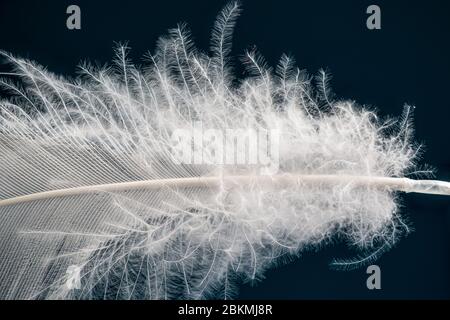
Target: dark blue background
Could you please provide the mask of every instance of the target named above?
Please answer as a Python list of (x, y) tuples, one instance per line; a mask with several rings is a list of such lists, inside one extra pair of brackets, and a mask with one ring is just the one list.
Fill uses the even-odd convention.
[[(251, 45), (255, 45), (271, 65), (275, 65), (282, 52), (292, 53), (301, 67), (313, 73), (323, 67), (329, 69), (333, 75), (332, 88), (339, 98), (354, 99), (360, 103), (376, 107), (382, 116), (400, 115), (405, 103), (416, 105), (415, 116), (416, 139), (427, 147), (422, 162), (433, 166), (439, 179), (450, 180), (450, 104), (448, 95), (450, 88), (450, 1), (316, 1), (286, 0), (266, 1), (243, 1), (243, 13), (239, 19), (234, 36), (233, 54), (238, 55)], [(44, 1), (0, 0), (0, 49), (37, 61), (57, 73), (75, 75), (77, 63), (84, 59), (95, 60), (101, 64), (109, 62), (113, 54), (114, 41), (128, 41), (133, 50), (132, 55), (137, 60), (148, 50), (153, 50), (156, 38), (181, 21), (187, 22), (199, 47), (207, 51), (210, 31), (216, 15), (226, 1), (141, 1), (137, 0), (115, 1)], [(450, 198), (421, 195), (402, 196), (403, 211), (416, 230), (377, 261), (382, 273), (382, 290), (367, 291), (365, 268), (349, 272), (330, 271), (328, 264), (332, 258), (353, 255), (342, 245), (329, 246), (317, 252), (304, 253), (300, 259), (267, 272), (265, 280), (254, 285), (242, 285), (239, 297), (284, 299), (319, 298), (450, 298)], [(82, 12), (82, 30), (70, 31), (66, 28), (66, 7), (71, 4), (79, 4)], [(382, 13), (382, 30), (369, 31), (366, 27), (366, 8), (371, 4), (380, 5)]]

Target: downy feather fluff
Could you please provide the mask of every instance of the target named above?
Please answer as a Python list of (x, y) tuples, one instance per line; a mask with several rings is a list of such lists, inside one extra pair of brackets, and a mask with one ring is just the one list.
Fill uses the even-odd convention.
[[(239, 283), (260, 278), (266, 269), (297, 255), (302, 251), (338, 239), (362, 250), (390, 247), (408, 228), (399, 214), (395, 190), (353, 181), (352, 176), (402, 178), (413, 170), (418, 148), (412, 142), (408, 107), (402, 119), (380, 120), (375, 113), (349, 101), (335, 101), (329, 93), (326, 73), (321, 71), (316, 80), (297, 68), (292, 57), (283, 55), (275, 70), (271, 70), (255, 50), (246, 52), (243, 59), (248, 71), (246, 79), (235, 79), (229, 63), (232, 30), (240, 10), (238, 3), (230, 3), (220, 13), (213, 28), (210, 55), (196, 50), (185, 25), (180, 25), (158, 40), (155, 52), (146, 56), (144, 67), (135, 66), (127, 57), (128, 47), (118, 46), (113, 64), (105, 69), (83, 64), (80, 77), (73, 80), (55, 75), (33, 62), (2, 52), (15, 71), (0, 82), (13, 96), (0, 101), (0, 297), (24, 299), (133, 299), (226, 298), (235, 296)], [(179, 128), (191, 130), (198, 123), (221, 130), (232, 129), (279, 130), (279, 169), (275, 177), (296, 175), (339, 177), (334, 183), (316, 182), (279, 183), (270, 175), (261, 176), (260, 165), (196, 164), (177, 164), (172, 157), (172, 133)], [(69, 266), (81, 267), (81, 289), (67, 287)], [(125, 182), (156, 181), (154, 186), (121, 188)], [(34, 194), (43, 196), (22, 201), (18, 197)], [(197, 183), (199, 178), (212, 178), (213, 184)], [(63, 189), (60, 194), (45, 193)]]

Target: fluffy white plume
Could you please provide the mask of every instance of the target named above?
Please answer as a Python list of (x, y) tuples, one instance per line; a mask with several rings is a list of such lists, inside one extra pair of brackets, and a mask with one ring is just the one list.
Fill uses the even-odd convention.
[[(228, 297), (235, 293), (237, 284), (260, 277), (264, 270), (307, 248), (338, 238), (360, 248), (390, 246), (406, 228), (399, 216), (393, 189), (369, 183), (358, 183), (350, 177), (401, 178), (412, 168), (417, 149), (411, 143), (407, 113), (401, 120), (380, 121), (374, 113), (348, 101), (332, 101), (326, 86), (326, 73), (319, 73), (319, 90), (313, 90), (312, 79), (296, 67), (291, 57), (283, 56), (275, 72), (271, 71), (255, 51), (247, 52), (244, 59), (250, 75), (239, 82), (233, 78), (228, 64), (231, 33), (239, 10), (238, 3), (230, 3), (220, 14), (213, 29), (211, 57), (196, 50), (184, 25), (172, 30), (158, 41), (156, 51), (146, 57), (146, 68), (137, 68), (127, 58), (127, 47), (119, 46), (114, 64), (105, 70), (83, 65), (82, 75), (75, 80), (58, 77), (32, 62), (3, 53), (14, 67), (16, 80), (0, 80), (14, 97), (0, 101), (0, 296), (4, 298), (157, 299)], [(278, 172), (263, 176), (261, 164), (179, 163), (175, 161), (173, 133), (179, 129), (191, 130), (199, 123), (206, 127), (224, 131), (228, 129), (279, 130)], [(69, 276), (66, 272), (71, 264), (81, 267), (81, 290), (66, 285)], [(280, 183), (282, 177), (319, 177), (314, 183), (299, 179), (292, 183)], [(203, 151), (214, 154), (211, 145), (195, 146)], [(331, 184), (320, 177), (336, 177)]]

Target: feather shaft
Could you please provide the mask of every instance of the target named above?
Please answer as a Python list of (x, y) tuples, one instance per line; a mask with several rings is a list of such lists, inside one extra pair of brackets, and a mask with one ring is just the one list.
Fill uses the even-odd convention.
[(266, 176), (247, 176), (243, 175), (239, 176), (219, 177), (199, 177), (168, 179), (159, 179), (96, 185), (54, 190), (21, 196), (3, 200), (0, 201), (0, 207), (45, 199), (77, 195), (91, 193), (114, 192), (137, 190), (155, 190), (165, 188), (208, 187), (217, 187), (224, 185), (229, 188), (234, 184), (239, 185), (251, 185), (255, 183), (272, 183), (276, 185), (287, 186), (291, 184), (307, 183), (321, 184), (319, 183), (332, 184), (352, 184), (355, 186), (368, 186), (409, 193), (418, 193), (444, 195), (450, 195), (450, 182), (431, 180), (415, 180), (407, 178), (383, 177), (356, 176), (346, 175), (294, 175), (282, 174), (284, 175)]

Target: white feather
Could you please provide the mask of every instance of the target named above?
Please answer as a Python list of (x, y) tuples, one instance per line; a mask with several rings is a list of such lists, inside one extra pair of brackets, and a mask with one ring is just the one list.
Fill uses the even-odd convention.
[[(119, 45), (114, 63), (110, 68), (98, 69), (85, 65), (79, 78), (72, 80), (54, 75), (35, 63), (3, 53), (12, 64), (21, 85), (1, 80), (15, 97), (0, 101), (0, 294), (3, 298), (37, 298), (158, 299), (231, 297), (240, 282), (259, 278), (266, 269), (303, 250), (339, 238), (361, 249), (393, 244), (407, 228), (399, 215), (394, 191), (448, 192), (448, 186), (408, 180), (403, 177), (413, 169), (418, 148), (413, 145), (408, 115), (400, 124), (395, 120), (383, 122), (373, 112), (348, 101), (331, 101), (327, 90), (325, 73), (320, 73), (322, 82), (316, 94), (308, 77), (294, 66), (293, 58), (283, 55), (275, 75), (254, 51), (248, 52), (245, 59), (252, 75), (237, 84), (228, 66), (231, 33), (240, 8), (237, 3), (230, 3), (220, 14), (212, 32), (212, 57), (199, 52), (193, 46), (186, 26), (182, 25), (159, 40), (155, 54), (148, 54), (148, 66), (137, 69), (127, 58), (127, 48)], [(178, 128), (190, 130), (199, 122), (215, 129), (280, 130), (279, 171), (275, 176), (260, 176), (260, 165), (182, 164), (174, 163), (172, 133)], [(69, 265), (80, 265), (82, 289), (73, 291), (66, 286)]]

